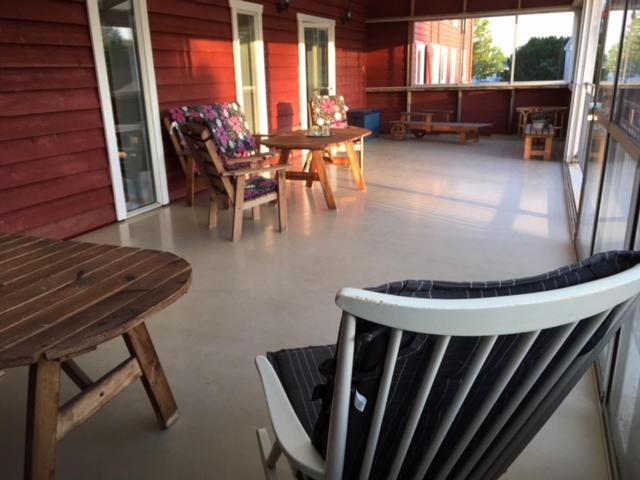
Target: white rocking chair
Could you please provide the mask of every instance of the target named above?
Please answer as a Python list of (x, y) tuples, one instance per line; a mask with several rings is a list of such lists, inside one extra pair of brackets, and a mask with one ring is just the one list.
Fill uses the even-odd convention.
[[(256, 361), (276, 439), (272, 443), (265, 428), (257, 431), (266, 478), (276, 479), (275, 463), (283, 453), (296, 475), (318, 479), (338, 480), (344, 478), (495, 479), (503, 474), (589, 368), (600, 351), (635, 310), (631, 308), (640, 292), (640, 253), (629, 267), (614, 274), (568, 287), (539, 292), (487, 298), (453, 299), (412, 298), (350, 288), (339, 291), (335, 301), (343, 311), (335, 363), (325, 456), (315, 447), (300, 411), (296, 412), (281, 378), (268, 357), (258, 356)], [(379, 366), (377, 393), (364, 402), (354, 385), (354, 356), (358, 356), (358, 333), (363, 324), (385, 329), (387, 338)], [(412, 382), (413, 396), (404, 409), (391, 420), (389, 411), (397, 395), (400, 362), (406, 342), (403, 334), (426, 334), (431, 346)], [(474, 347), (457, 370), (457, 389), (437, 405), (439, 375), (450, 366), (455, 342), (475, 341)], [(366, 407), (371, 408), (366, 432), (357, 438), (351, 423)], [(359, 441), (359, 454), (355, 459), (353, 447)], [(437, 417), (437, 421), (424, 422), (429, 415)], [(507, 288), (504, 283), (495, 282), (495, 288)]]

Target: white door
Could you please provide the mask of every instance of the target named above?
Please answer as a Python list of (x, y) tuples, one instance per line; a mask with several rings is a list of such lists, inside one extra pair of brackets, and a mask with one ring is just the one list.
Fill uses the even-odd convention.
[(151, 51), (146, 4), (146, 0), (88, 0), (87, 2), (105, 132), (108, 149), (117, 218), (120, 220), (169, 202), (159, 121), (158, 103)]
[(335, 94), (336, 78), (335, 49), (335, 20), (328, 19), (306, 15), (298, 14), (299, 50), (300, 103), (300, 118), (302, 128), (308, 128), (308, 102), (313, 96), (321, 94)]
[(266, 90), (264, 54), (264, 49), (262, 35), (262, 5), (238, 0), (230, 0), (232, 20), (234, 60), (236, 89), (236, 97), (242, 108), (253, 133), (268, 133), (267, 95)]

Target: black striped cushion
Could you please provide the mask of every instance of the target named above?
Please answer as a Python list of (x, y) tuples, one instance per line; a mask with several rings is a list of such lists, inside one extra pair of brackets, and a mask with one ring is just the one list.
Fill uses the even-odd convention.
[[(640, 262), (640, 252), (605, 252), (574, 265), (563, 267), (541, 275), (514, 280), (486, 282), (454, 282), (410, 280), (386, 284), (369, 290), (388, 294), (420, 298), (459, 299), (504, 296), (538, 292), (576, 285), (624, 271)], [(280, 351), (269, 355), (297, 415), (319, 451), (325, 455), (335, 362), (332, 358), (335, 345)], [(385, 478), (425, 368), (433, 351), (435, 337), (405, 331), (394, 375), (371, 478)], [(369, 400), (364, 412), (357, 411), (351, 401), (344, 478), (357, 477), (365, 446), (388, 338), (388, 329), (358, 318), (352, 387)], [(460, 384), (469, 362), (480, 343), (479, 337), (452, 337), (407, 457), (401, 476), (411, 476), (424, 450)], [(444, 443), (445, 448), (465, 426), (473, 414), (475, 398), (479, 402), (491, 388), (497, 374), (508, 359), (519, 339), (519, 335), (501, 336), (468, 396), (471, 401), (460, 411)], [(506, 402), (518, 385), (518, 379), (544, 354), (555, 331), (551, 329), (541, 334), (535, 342), (499, 402)], [(607, 331), (609, 325), (603, 325), (582, 352), (589, 351)], [(321, 383), (322, 401), (311, 401), (315, 386)], [(311, 367), (324, 363), (323, 375)], [(438, 469), (440, 459), (436, 457), (433, 468)], [(579, 335), (580, 327), (571, 335)]]

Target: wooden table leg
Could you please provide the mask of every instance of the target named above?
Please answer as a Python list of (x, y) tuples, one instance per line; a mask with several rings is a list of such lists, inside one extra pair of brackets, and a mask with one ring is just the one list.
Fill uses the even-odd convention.
[(549, 136), (545, 138), (544, 151), (544, 160), (546, 161), (551, 160), (553, 144), (553, 136)]
[(324, 163), (323, 154), (323, 150), (314, 150), (312, 153), (312, 170), (316, 172), (319, 178), (323, 191), (323, 192), (328, 209), (332, 210), (336, 210), (337, 208), (331, 187), (327, 175)]
[(60, 387), (60, 363), (56, 361), (41, 360), (36, 364), (30, 365), (29, 373), (25, 451), (24, 480), (53, 480), (55, 476), (56, 444), (58, 417), (58, 407)]
[(531, 157), (532, 139), (530, 135), (525, 134), (524, 145), (524, 159), (528, 161)]
[(344, 145), (346, 146), (347, 154), (351, 168), (351, 170), (358, 185), (358, 189), (362, 191), (366, 191), (367, 189), (358, 160), (356, 157), (356, 155), (354, 147), (353, 142), (348, 142)]
[(170, 427), (179, 417), (177, 406), (145, 324), (141, 323), (136, 327), (123, 335), (124, 340), (131, 355), (138, 359), (143, 375), (141, 379), (157, 417), (164, 428)]

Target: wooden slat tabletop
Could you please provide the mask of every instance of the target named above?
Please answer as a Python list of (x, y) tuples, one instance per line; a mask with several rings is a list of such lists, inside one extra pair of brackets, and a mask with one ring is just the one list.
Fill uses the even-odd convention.
[(273, 148), (294, 150), (298, 149), (321, 150), (330, 146), (352, 141), (371, 135), (371, 130), (358, 127), (348, 127), (331, 129), (331, 135), (327, 137), (313, 137), (307, 136), (307, 130), (299, 130), (281, 134), (271, 135), (261, 140), (261, 144)]
[(148, 315), (160, 310), (176, 300), (188, 290), (191, 278), (191, 268), (188, 262), (174, 254), (150, 250), (21, 236), (0, 235), (0, 368), (31, 364), (42, 358), (50, 360), (68, 358), (95, 348), (102, 343), (123, 334), (143, 321)]

